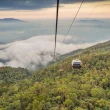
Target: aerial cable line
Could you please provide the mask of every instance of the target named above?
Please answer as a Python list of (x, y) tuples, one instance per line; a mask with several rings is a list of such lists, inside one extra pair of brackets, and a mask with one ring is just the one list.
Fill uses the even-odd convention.
[(59, 0), (57, 0), (57, 4), (56, 17), (56, 21), (55, 34), (55, 41), (54, 54), (54, 60), (56, 60), (56, 47), (57, 35), (58, 23), (58, 18), (59, 6)]
[(102, 0), (97, 3), (97, 4), (90, 13), (87, 17), (83, 22), (81, 25), (76, 31), (80, 29), (89, 18), (92, 14), (102, 1)]
[[(102, 1), (102, 0), (97, 3), (97, 4), (90, 13), (81, 25), (80, 28), (83, 26), (86, 21), (87, 21), (94, 11), (99, 5)], [(66, 38), (63, 40), (63, 44), (64, 42)], [(60, 51), (61, 46), (59, 49)], [(63, 45), (62, 43), (61, 47)]]
[[(67, 37), (72, 26), (79, 12), (84, 1), (85, 0), (82, 0), (81, 4), (80, 5), (74, 18), (68, 30), (65, 38)], [(63, 43), (65, 40), (64, 38)]]
[(64, 39), (60, 48), (59, 47), (59, 51), (65, 41), (67, 36), (68, 36), (70, 30), (74, 22), (75, 21), (80, 10), (84, 1), (85, 0), (82, 0), (82, 1), (78, 9), (72, 22), (68, 30)]

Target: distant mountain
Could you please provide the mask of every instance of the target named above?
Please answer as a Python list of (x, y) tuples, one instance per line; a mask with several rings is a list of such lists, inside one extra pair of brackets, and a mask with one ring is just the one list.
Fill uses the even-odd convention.
[(93, 19), (88, 19), (90, 20), (79, 20), (76, 22), (80, 22), (89, 23), (106, 23), (106, 21)]
[(13, 18), (3, 18), (5, 19), (0, 19), (0, 22), (27, 22), (25, 21)]

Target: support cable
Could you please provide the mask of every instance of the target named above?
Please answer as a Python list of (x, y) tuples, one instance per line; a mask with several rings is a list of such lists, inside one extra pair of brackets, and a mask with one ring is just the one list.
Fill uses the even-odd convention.
[(82, 0), (82, 1), (78, 9), (72, 22), (70, 26), (64, 39), (61, 46), (58, 50), (60, 50), (60, 49), (65, 41), (67, 36), (68, 36), (70, 30), (73, 24), (76, 19), (79, 12), (81, 8), (83, 3), (84, 3), (84, 0)]
[(55, 41), (54, 54), (54, 59), (56, 62), (56, 47), (57, 35), (58, 23), (58, 18), (59, 6), (59, 0), (57, 0), (57, 6), (56, 17), (56, 21), (55, 34)]

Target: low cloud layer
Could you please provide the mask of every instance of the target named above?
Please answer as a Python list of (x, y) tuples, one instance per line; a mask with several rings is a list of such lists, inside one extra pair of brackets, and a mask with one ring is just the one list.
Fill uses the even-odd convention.
[[(0, 66), (6, 66), (17, 67), (21, 67), (26, 68), (30, 70), (35, 70), (42, 66), (46, 66), (47, 64), (53, 60), (54, 41), (54, 35), (47, 35), (43, 36), (39, 36), (33, 37), (29, 39), (20, 41), (18, 41), (11, 43), (3, 45), (0, 45)], [(57, 41), (57, 54), (64, 54), (77, 49), (82, 48), (84, 48), (93, 45), (93, 43), (81, 44), (72, 44), (71, 42), (79, 39), (77, 39), (77, 37), (68, 36), (66, 40), (66, 44), (62, 44), (62, 42), (65, 36), (59, 35)]]

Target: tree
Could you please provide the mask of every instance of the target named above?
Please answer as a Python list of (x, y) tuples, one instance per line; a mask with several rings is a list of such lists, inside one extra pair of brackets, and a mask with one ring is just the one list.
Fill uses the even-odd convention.
[(68, 108), (68, 110), (70, 110), (75, 106), (73, 102), (71, 101), (73, 100), (68, 99), (67, 98), (63, 104), (66, 105), (64, 106)]
[(100, 100), (96, 102), (97, 106), (101, 108), (108, 106), (107, 105), (107, 101), (104, 99), (100, 99)]
[(91, 94), (92, 96), (97, 98), (101, 98), (105, 97), (105, 93), (103, 89), (101, 88), (95, 87), (97, 88), (92, 88), (91, 90)]

